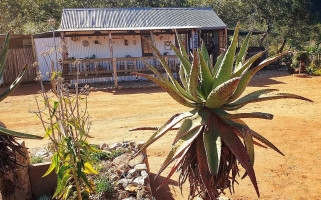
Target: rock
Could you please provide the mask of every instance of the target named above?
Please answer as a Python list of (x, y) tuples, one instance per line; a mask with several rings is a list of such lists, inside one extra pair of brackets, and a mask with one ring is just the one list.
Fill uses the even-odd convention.
[(117, 183), (118, 188), (121, 184), (125, 189), (131, 182), (132, 184), (132, 181), (134, 180), (130, 179), (122, 178), (124, 179), (120, 179)]
[(96, 88), (92, 87), (88, 90), (93, 91), (95, 91), (95, 89)]
[(142, 170), (141, 172), (141, 176), (144, 177), (148, 177), (148, 174), (146, 170)]
[(108, 144), (104, 143), (100, 145), (99, 146), (101, 150), (106, 150), (107, 147), (108, 149)]
[(125, 191), (119, 191), (118, 194), (118, 199), (123, 200), (121, 199), (126, 199), (130, 196), (129, 192)]
[(119, 180), (120, 178), (118, 175), (114, 174), (113, 173), (110, 177), (110, 180), (115, 181)]
[(132, 167), (133, 167), (138, 164), (142, 164), (143, 162), (144, 161), (142, 156), (138, 156), (128, 162), (129, 166)]
[(220, 200), (231, 200), (231, 198), (222, 196), (221, 196), (217, 199)]
[(127, 191), (132, 193), (136, 193), (138, 189), (139, 185), (135, 183), (132, 183), (128, 185), (125, 189)]
[(131, 158), (131, 154), (127, 153), (124, 153), (126, 154), (122, 154), (121, 156), (116, 157), (113, 161), (114, 165), (117, 166), (122, 165), (120, 164), (128, 163)]
[(116, 150), (116, 148), (121, 146), (121, 144), (119, 143), (114, 143), (114, 144), (110, 146), (111, 151), (112, 150)]
[(125, 142), (120, 146), (123, 148), (128, 148), (130, 146), (129, 142)]
[(130, 140), (129, 144), (133, 149), (135, 146), (135, 142), (131, 141)]
[(146, 164), (139, 164), (135, 165), (134, 169), (139, 172), (143, 170), (147, 170), (147, 168)]
[(144, 185), (147, 181), (146, 182), (147, 178), (147, 177), (140, 176), (136, 178), (133, 180), (133, 183), (135, 183), (139, 185)]

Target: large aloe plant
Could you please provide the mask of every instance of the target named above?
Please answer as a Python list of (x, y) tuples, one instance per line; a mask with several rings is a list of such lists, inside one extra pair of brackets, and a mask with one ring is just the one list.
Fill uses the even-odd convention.
[[(240, 98), (254, 74), (264, 67), (287, 53), (281, 53), (265, 59), (257, 66), (251, 68), (252, 63), (265, 53), (264, 50), (246, 60), (246, 55), (251, 34), (247, 35), (237, 55), (236, 48), (238, 39), (239, 25), (237, 25), (231, 44), (227, 50), (218, 57), (215, 66), (211, 69), (209, 55), (203, 43), (201, 49), (193, 51), (191, 63), (189, 57), (179, 39), (179, 49), (172, 46), (181, 63), (179, 73), (181, 84), (175, 79), (169, 67), (155, 46), (150, 44), (168, 74), (167, 78), (161, 74), (151, 65), (144, 63), (154, 72), (157, 77), (135, 72), (134, 74), (151, 80), (167, 92), (177, 102), (192, 109), (191, 111), (177, 114), (173, 116), (159, 128), (148, 140), (138, 153), (141, 152), (169, 131), (179, 127), (176, 137), (173, 142), (170, 152), (158, 172), (157, 177), (167, 167), (174, 162), (169, 174), (161, 186), (167, 182), (176, 170), (180, 171), (179, 183), (180, 187), (188, 178), (190, 185), (189, 199), (199, 196), (205, 199), (216, 199), (226, 188), (233, 189), (235, 178), (239, 171), (237, 160), (245, 170), (244, 177), (248, 175), (258, 195), (259, 191), (255, 174), (253, 167), (254, 163), (254, 145), (272, 148), (283, 156), (283, 153), (269, 141), (246, 125), (242, 118), (253, 118), (272, 119), (273, 115), (261, 112), (245, 113), (231, 113), (227, 111), (236, 111), (244, 106), (256, 102), (288, 98), (312, 101), (297, 95), (277, 92), (273, 89), (264, 89), (252, 92)], [(137, 129), (142, 130), (147, 128)]]
[[(22, 133), (10, 130), (4, 127), (4, 125), (0, 125), (0, 174), (5, 173), (9, 171), (14, 170), (19, 163), (17, 163), (16, 154), (18, 153), (23, 156), (25, 156), (21, 149), (22, 148), (20, 144), (16, 142), (15, 138), (17, 137), (19, 138), (38, 139), (42, 139), (42, 137), (34, 135)], [(27, 66), (26, 65), (22, 71), (16, 79), (10, 86), (10, 87), (3, 91), (0, 95), (0, 102), (4, 100), (7, 97), (15, 90), (22, 80), (27, 70)], [(5, 62), (7, 54), (9, 50), (9, 33), (5, 40), (0, 57), (0, 80), (2, 76), (5, 69)]]

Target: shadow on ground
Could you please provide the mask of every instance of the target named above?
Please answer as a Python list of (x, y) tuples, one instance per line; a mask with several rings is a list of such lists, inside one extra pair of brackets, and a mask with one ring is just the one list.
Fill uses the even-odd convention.
[(167, 177), (159, 176), (154, 180), (154, 177), (157, 175), (153, 173), (150, 173), (150, 179), (152, 191), (153, 196), (158, 200), (175, 200), (172, 194), (169, 185), (170, 187), (170, 185), (178, 187), (178, 182), (171, 179), (166, 183), (163, 187), (156, 191), (156, 190), (162, 183), (166, 178)]

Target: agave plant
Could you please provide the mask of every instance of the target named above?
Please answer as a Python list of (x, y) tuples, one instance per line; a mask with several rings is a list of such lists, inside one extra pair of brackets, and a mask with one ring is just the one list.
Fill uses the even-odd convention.
[[(19, 154), (24, 157), (27, 156), (21, 150), (22, 146), (15, 140), (16, 137), (20, 138), (37, 139), (42, 139), (42, 137), (23, 133), (16, 132), (5, 128), (4, 124), (0, 124), (0, 175), (6, 173), (15, 169), (17, 165), (22, 165), (17, 162), (16, 155)], [(22, 80), (27, 70), (27, 66), (26, 65), (22, 71), (16, 79), (10, 86), (9, 88), (0, 93), (0, 102), (7, 97), (15, 90)], [(3, 49), (0, 55), (0, 78), (1, 80), (5, 67), (5, 62), (7, 54), (9, 50), (9, 33), (6, 38), (2, 49)]]
[[(252, 63), (265, 53), (264, 50), (246, 60), (246, 54), (251, 34), (247, 35), (237, 55), (236, 50), (239, 28), (239, 23), (236, 28), (231, 44), (227, 50), (218, 57), (215, 66), (211, 67), (208, 53), (204, 45), (199, 49), (193, 52), (191, 61), (178, 37), (179, 49), (172, 47), (181, 62), (179, 73), (181, 84), (175, 79), (169, 67), (155, 46), (151, 42), (150, 44), (166, 71), (167, 77), (158, 72), (153, 66), (145, 63), (158, 77), (135, 72), (134, 74), (151, 80), (167, 92), (177, 102), (192, 109), (191, 111), (175, 114), (154, 133), (140, 150), (137, 155), (169, 131), (179, 128), (169, 153), (157, 175), (161, 174), (165, 168), (174, 163), (167, 177), (160, 187), (168, 181), (175, 171), (180, 171), (179, 182), (180, 188), (188, 178), (190, 185), (189, 199), (199, 196), (205, 199), (215, 199), (228, 188), (234, 190), (235, 179), (239, 171), (238, 163), (246, 170), (244, 177), (248, 175), (258, 195), (259, 191), (255, 174), (253, 167), (254, 163), (254, 145), (262, 147), (268, 146), (283, 155), (281, 151), (265, 138), (247, 126), (241, 118), (253, 118), (272, 119), (274, 115), (259, 112), (247, 113), (229, 113), (229, 111), (236, 111), (246, 105), (256, 102), (288, 98), (312, 101), (298, 95), (283, 93), (278, 93), (273, 89), (265, 89), (256, 91), (240, 97), (244, 91), (254, 74), (265, 66), (287, 53), (282, 53), (275, 55), (264, 60), (257, 66), (251, 68)], [(145, 130), (149, 128), (143, 127), (134, 130)]]

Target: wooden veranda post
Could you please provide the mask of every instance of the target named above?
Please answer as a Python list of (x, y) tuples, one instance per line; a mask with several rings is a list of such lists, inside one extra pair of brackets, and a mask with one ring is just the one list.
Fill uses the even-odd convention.
[[(62, 60), (64, 61), (68, 60), (67, 47), (65, 39), (65, 32), (60, 32), (61, 39), (62, 43)], [(62, 64), (62, 74), (64, 78), (65, 78), (68, 73), (69, 70), (68, 67), (70, 65), (66, 64)]]
[(109, 37), (109, 41), (110, 53), (110, 58), (112, 58), (112, 63), (114, 75), (114, 81), (115, 87), (117, 90), (118, 86), (117, 70), (117, 62), (116, 58), (113, 58), (113, 51), (112, 38), (111, 31), (108, 32)]

